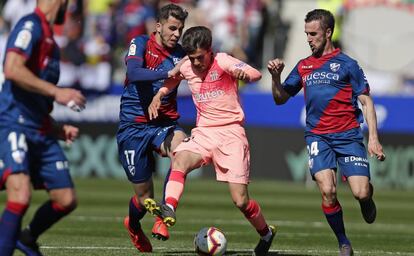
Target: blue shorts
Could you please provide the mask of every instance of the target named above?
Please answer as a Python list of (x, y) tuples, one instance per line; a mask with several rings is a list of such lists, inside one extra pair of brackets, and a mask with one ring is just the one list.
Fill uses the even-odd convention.
[(160, 146), (170, 134), (177, 130), (184, 130), (175, 122), (167, 122), (160, 125), (148, 124), (138, 124), (129, 126), (119, 130), (117, 136), (119, 158), (129, 181), (133, 183), (141, 183), (149, 180), (152, 176), (152, 174), (155, 170), (155, 162), (154, 151), (160, 152)]
[(44, 189), (48, 190), (62, 188), (72, 188), (74, 187), (69, 170), (68, 162), (57, 140), (53, 137), (42, 135), (38, 131), (25, 128), (14, 128), (1, 126), (0, 129), (0, 189), (4, 189), (7, 176), (13, 173), (25, 173), (30, 175), (32, 184), (35, 189)]
[(343, 177), (356, 176), (366, 176), (370, 178), (369, 164), (366, 149), (363, 143), (363, 136), (361, 131), (358, 127), (344, 132), (318, 135), (314, 134), (305, 136), (309, 158), (309, 167), (312, 177), (319, 171), (326, 169), (332, 169), (336, 170), (338, 166)]

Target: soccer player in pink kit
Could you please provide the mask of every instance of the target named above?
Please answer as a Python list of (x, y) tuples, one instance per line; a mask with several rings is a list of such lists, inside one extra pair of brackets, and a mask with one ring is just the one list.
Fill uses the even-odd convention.
[(192, 130), (191, 137), (185, 140), (175, 149), (172, 165), (172, 170), (166, 186), (164, 205), (159, 205), (152, 199), (145, 199), (145, 205), (147, 210), (156, 216), (160, 216), (169, 227), (176, 223), (175, 211), (183, 191), (187, 174), (196, 168), (210, 163), (214, 164), (217, 180), (228, 183), (233, 202), (257, 231), (261, 237), (255, 249), (255, 255), (266, 255), (276, 233), (276, 227), (267, 224), (261, 212), (259, 204), (254, 200), (249, 198), (248, 192), (250, 151), (248, 141), (243, 127), (244, 115), (238, 96), (238, 80), (249, 82), (258, 81), (261, 77), (261, 73), (247, 64), (224, 53), (213, 54), (211, 47), (212, 39), (211, 32), (207, 27), (199, 26), (188, 29), (183, 36), (182, 46), (189, 58), (180, 66), (180, 74), (171, 80), (167, 80), (164, 85), (154, 97), (149, 109), (150, 119), (157, 119), (161, 100), (166, 95), (176, 86), (176, 79), (187, 79), (197, 111), (197, 127)]

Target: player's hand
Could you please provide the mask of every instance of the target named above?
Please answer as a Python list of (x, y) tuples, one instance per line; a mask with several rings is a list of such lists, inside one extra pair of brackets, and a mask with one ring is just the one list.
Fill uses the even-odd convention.
[(68, 88), (56, 88), (56, 90), (54, 98), (56, 102), (62, 105), (65, 105), (70, 108), (74, 111), (79, 112), (83, 110), (85, 108), (86, 100), (85, 98), (80, 91), (74, 89)]
[(284, 62), (280, 59), (276, 58), (277, 59), (271, 60), (269, 61), (267, 66), (269, 73), (273, 76), (280, 76), (285, 66)]
[(188, 56), (186, 56), (180, 60), (175, 66), (174, 68), (169, 71), (168, 72), (168, 78), (174, 77), (180, 73), (180, 69), (183, 63), (187, 60), (188, 60)]
[(371, 157), (375, 156), (379, 161), (384, 161), (386, 158), (385, 154), (384, 154), (382, 146), (379, 142), (378, 140), (369, 140), (368, 143), (368, 152)]
[(79, 130), (77, 127), (70, 125), (63, 125), (62, 128), (62, 138), (66, 143), (67, 145), (71, 145), (76, 138), (77, 138), (79, 134)]
[(152, 101), (148, 108), (149, 119), (152, 120), (157, 118), (158, 116), (158, 109), (160, 108), (161, 104), (161, 99), (158, 94), (154, 96)]
[(247, 82), (251, 81), (250, 80), (250, 77), (244, 70), (236, 68), (232, 73), (232, 76), (237, 79), (240, 80)]

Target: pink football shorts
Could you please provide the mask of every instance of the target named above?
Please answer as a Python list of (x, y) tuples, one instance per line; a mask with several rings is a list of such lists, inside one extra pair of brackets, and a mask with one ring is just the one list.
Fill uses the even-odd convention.
[(250, 160), (250, 151), (248, 141), (243, 127), (238, 124), (234, 124), (220, 127), (198, 127), (193, 129), (191, 133), (191, 138), (183, 142), (176, 148), (174, 152), (185, 151), (189, 151), (201, 155), (203, 161), (202, 165), (213, 163), (215, 168), (217, 180), (232, 183), (245, 184), (249, 184)]

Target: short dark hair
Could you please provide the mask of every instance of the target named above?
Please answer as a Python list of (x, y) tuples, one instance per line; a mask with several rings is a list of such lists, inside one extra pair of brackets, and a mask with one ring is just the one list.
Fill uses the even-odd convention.
[(212, 45), (212, 35), (211, 30), (204, 26), (196, 26), (188, 29), (185, 32), (182, 39), (182, 46), (184, 50), (187, 54), (190, 54), (196, 51), (198, 48), (206, 50), (210, 50)]
[(333, 14), (327, 10), (321, 9), (314, 9), (306, 14), (305, 21), (307, 23), (308, 23), (315, 20), (319, 20), (322, 28), (325, 32), (326, 30), (326, 29), (330, 28), (333, 35), (335, 23), (335, 20)]
[(167, 19), (171, 16), (183, 22), (184, 22), (188, 15), (188, 12), (179, 6), (174, 4), (168, 4), (164, 6), (160, 9), (160, 10), (157, 17), (157, 21), (159, 22), (162, 20), (169, 20)]

